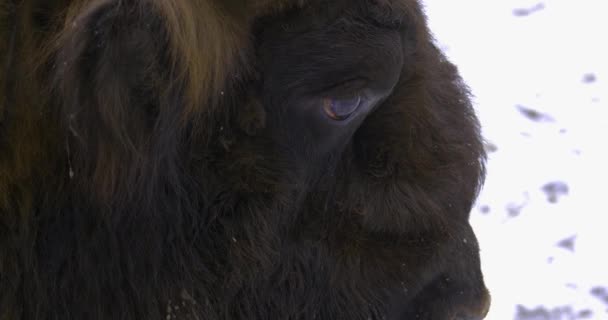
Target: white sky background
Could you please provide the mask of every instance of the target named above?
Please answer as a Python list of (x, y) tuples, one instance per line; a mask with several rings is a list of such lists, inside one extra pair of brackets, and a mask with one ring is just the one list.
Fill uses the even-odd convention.
[[(487, 182), (470, 219), (481, 243), (482, 262), (487, 284), (493, 296), (493, 305), (487, 320), (539, 320), (608, 319), (608, 197), (606, 186), (608, 179), (608, 0), (507, 0), (499, 1), (477, 0), (422, 0), (426, 5), (430, 26), (440, 46), (459, 68), (463, 77), (472, 90), (486, 141), (497, 148), (489, 157)], [(552, 182), (559, 182), (558, 186), (567, 186), (567, 191), (558, 196), (556, 204), (549, 202), (543, 186)], [(536, 117), (526, 117), (522, 111), (535, 112)], [(535, 9), (525, 16), (520, 9)]]

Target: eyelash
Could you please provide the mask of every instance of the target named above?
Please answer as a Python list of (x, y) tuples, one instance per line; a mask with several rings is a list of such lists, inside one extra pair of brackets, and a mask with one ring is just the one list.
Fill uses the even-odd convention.
[(349, 93), (358, 92), (365, 88), (368, 82), (365, 78), (357, 77), (355, 78), (347, 79), (328, 88), (323, 91), (328, 92), (334, 92), (338, 94), (343, 94), (348, 97)]

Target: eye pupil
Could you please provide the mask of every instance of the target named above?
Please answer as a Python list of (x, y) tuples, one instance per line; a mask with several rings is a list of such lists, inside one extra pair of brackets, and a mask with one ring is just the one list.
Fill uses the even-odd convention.
[(359, 96), (343, 99), (329, 98), (325, 98), (323, 102), (323, 108), (325, 112), (331, 119), (336, 120), (345, 120), (355, 112), (359, 106), (361, 102), (361, 97)]

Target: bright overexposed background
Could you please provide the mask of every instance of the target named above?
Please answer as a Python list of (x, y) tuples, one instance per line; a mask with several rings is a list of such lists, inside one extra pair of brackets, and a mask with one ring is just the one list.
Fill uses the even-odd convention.
[(474, 102), (480, 118), (489, 153), (487, 181), (470, 219), (481, 244), (482, 267), (493, 298), (493, 304), (487, 320), (543, 320), (608, 319), (608, 140), (608, 0), (423, 0), (437, 43), (457, 66), (474, 94)]

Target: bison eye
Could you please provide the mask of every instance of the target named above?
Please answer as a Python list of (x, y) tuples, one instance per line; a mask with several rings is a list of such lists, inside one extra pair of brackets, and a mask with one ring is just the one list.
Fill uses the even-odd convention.
[(351, 116), (357, 110), (361, 103), (362, 99), (360, 95), (355, 96), (347, 98), (324, 98), (322, 101), (323, 106), (323, 110), (328, 117), (334, 120), (339, 121), (345, 120)]

